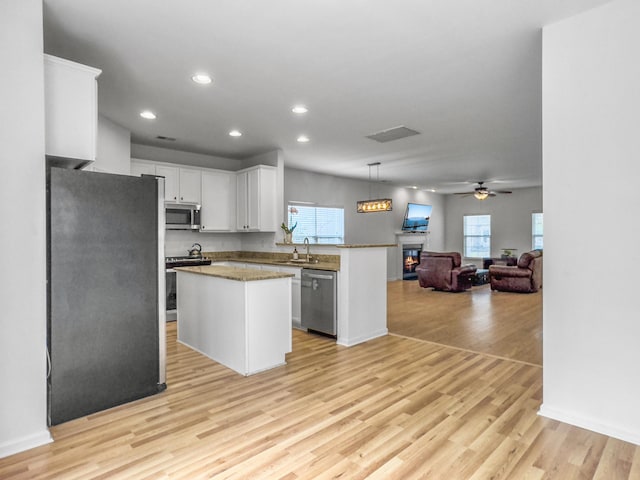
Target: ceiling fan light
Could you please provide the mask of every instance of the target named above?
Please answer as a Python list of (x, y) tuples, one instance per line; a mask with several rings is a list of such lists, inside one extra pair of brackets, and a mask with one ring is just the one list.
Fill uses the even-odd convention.
[(474, 197), (479, 200), (485, 200), (489, 195), (488, 191), (484, 190), (476, 190), (474, 193)]

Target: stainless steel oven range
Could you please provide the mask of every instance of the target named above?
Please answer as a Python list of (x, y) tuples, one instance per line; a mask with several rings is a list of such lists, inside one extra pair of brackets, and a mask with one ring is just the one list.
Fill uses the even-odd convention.
[(166, 277), (166, 321), (175, 321), (177, 318), (177, 293), (176, 274), (175, 267), (186, 266), (211, 265), (211, 260), (201, 257), (183, 256), (176, 257), (165, 257)]

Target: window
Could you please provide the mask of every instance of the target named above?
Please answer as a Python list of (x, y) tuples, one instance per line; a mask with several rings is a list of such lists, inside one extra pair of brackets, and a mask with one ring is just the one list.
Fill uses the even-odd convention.
[(491, 237), (491, 215), (466, 215), (463, 217), (464, 251), (464, 257), (475, 258), (483, 258), (491, 256), (491, 247), (490, 243)]
[(297, 225), (292, 234), (292, 241), (295, 243), (303, 243), (305, 237), (308, 238), (310, 243), (321, 244), (339, 244), (344, 243), (344, 208), (340, 207), (313, 206), (289, 203), (288, 210), (288, 226), (290, 229), (293, 225)]
[(532, 213), (532, 249), (543, 249), (543, 213)]

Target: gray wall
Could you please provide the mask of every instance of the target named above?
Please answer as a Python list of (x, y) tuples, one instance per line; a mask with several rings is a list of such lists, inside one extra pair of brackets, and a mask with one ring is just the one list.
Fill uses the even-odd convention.
[(243, 165), (242, 161), (227, 158), (175, 150), (168, 148), (161, 148), (152, 146), (136, 144), (131, 144), (131, 157), (134, 158), (162, 162), (174, 163), (205, 168), (211, 168), (234, 171), (242, 169)]
[[(532, 220), (531, 213), (542, 212), (542, 187), (515, 189), (511, 195), (499, 195), (480, 201), (471, 196), (446, 195), (445, 208), (446, 215), (445, 228), (445, 246), (447, 251), (454, 251), (463, 252), (463, 215), (491, 214), (491, 244), (492, 256), (500, 256), (502, 248), (516, 248), (518, 255), (530, 250), (532, 246), (531, 225)], [(464, 259), (480, 267), (479, 259)]]
[(44, 125), (44, 90), (42, 16), (42, 2), (37, 0), (10, 0), (2, 2), (0, 21), (0, 63), (4, 66), (1, 78), (0, 99), (0, 134), (2, 175), (0, 175), (0, 216), (3, 224), (0, 236), (0, 250), (4, 256), (0, 273), (0, 289), (2, 301), (2, 313), (0, 319), (0, 383), (2, 390), (0, 397), (0, 457), (50, 441), (46, 420), (46, 268)]
[[(371, 197), (369, 196), (370, 186), (368, 181), (349, 179), (299, 170), (286, 168), (284, 174), (285, 179), (283, 216), (289, 201), (298, 201), (313, 202), (320, 205), (339, 206), (345, 208), (345, 243), (354, 244), (383, 243), (397, 243), (396, 234), (400, 232), (407, 202), (423, 203), (433, 205), (428, 248), (440, 251), (444, 245), (444, 199), (441, 195), (378, 183), (371, 186)], [(392, 198), (394, 209), (390, 212), (364, 214), (356, 212), (356, 201), (371, 198)], [(388, 278), (398, 278), (400, 268), (397, 248), (388, 248)]]

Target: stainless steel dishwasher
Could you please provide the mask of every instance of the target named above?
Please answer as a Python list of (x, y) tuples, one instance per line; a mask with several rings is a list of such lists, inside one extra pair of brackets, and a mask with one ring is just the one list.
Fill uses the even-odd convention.
[(336, 323), (337, 307), (336, 272), (310, 269), (302, 269), (301, 280), (301, 323), (302, 327), (314, 331), (330, 335), (335, 337), (337, 333)]

